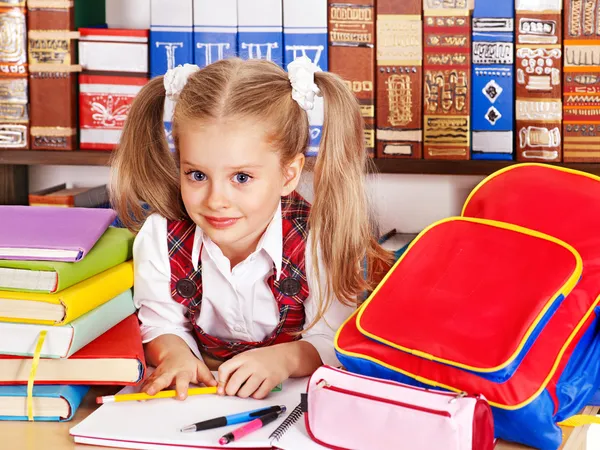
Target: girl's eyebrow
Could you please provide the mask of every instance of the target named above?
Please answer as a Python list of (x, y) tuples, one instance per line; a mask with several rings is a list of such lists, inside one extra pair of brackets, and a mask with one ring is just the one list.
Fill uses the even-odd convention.
[(243, 165), (235, 166), (231, 166), (226, 169), (230, 170), (234, 170), (233, 171), (245, 169), (254, 169), (263, 167), (263, 164), (245, 164)]

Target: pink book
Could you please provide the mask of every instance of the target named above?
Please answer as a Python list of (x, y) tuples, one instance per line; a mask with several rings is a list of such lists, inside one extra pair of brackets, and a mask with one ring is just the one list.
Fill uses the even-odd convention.
[(116, 218), (116, 212), (111, 209), (95, 208), (70, 208), (46, 206), (0, 206), (0, 259), (21, 260), (45, 260), (75, 262), (82, 259)]

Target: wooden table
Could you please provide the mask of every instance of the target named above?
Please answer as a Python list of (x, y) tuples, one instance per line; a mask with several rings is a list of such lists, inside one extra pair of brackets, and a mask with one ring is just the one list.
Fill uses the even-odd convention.
[[(87, 445), (75, 444), (69, 433), (69, 429), (81, 421), (96, 409), (95, 398), (100, 395), (112, 395), (119, 389), (112, 387), (95, 387), (90, 390), (72, 421), (60, 423), (52, 422), (0, 422), (0, 447), (9, 450), (104, 450), (108, 448)], [(561, 450), (585, 450), (586, 438), (588, 426), (576, 428), (564, 428), (564, 441)], [(495, 450), (526, 450), (531, 448), (499, 441)], [(597, 414), (600, 408), (596, 407), (588, 407), (584, 410), (584, 414), (593, 415)]]

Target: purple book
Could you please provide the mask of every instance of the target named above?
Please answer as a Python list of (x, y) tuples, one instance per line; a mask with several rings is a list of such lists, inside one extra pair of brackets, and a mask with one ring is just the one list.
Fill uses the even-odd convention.
[(0, 259), (21, 260), (45, 260), (75, 262), (81, 260), (94, 245), (114, 220), (117, 213), (111, 209), (87, 208), (72, 208), (45, 206), (0, 206)]

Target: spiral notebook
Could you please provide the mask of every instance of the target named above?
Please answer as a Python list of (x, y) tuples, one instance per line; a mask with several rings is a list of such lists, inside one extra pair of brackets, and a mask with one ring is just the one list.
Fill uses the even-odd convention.
[[(307, 378), (286, 380), (280, 392), (273, 392), (264, 400), (245, 399), (212, 395), (203, 395), (190, 397), (184, 401), (172, 399), (160, 399), (144, 402), (106, 403), (69, 431), (76, 443), (133, 449), (172, 450), (188, 450), (202, 448), (242, 448), (265, 449), (277, 448), (283, 450), (315, 450), (324, 448), (315, 443), (308, 437), (301, 416), (282, 431), (279, 441), (269, 436), (282, 425), (300, 401), (301, 394), (306, 392)], [(178, 430), (186, 425), (224, 415), (228, 415), (274, 405), (285, 405), (288, 412), (280, 419), (238, 441), (230, 443), (225, 447), (218, 445), (218, 439), (240, 425), (234, 425), (193, 433), (183, 433)], [(135, 392), (135, 387), (126, 387), (121, 393)]]

